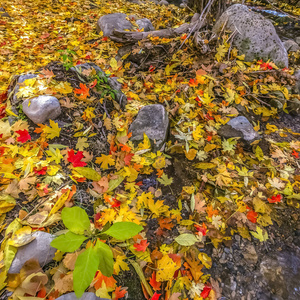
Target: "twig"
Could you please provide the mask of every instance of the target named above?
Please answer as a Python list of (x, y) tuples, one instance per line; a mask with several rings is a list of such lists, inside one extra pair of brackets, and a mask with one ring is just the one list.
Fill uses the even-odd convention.
[(278, 8), (274, 5), (268, 0), (266, 0), (269, 4), (270, 5), (276, 10), (290, 17), (291, 18), (298, 20), (300, 19), (300, 18), (295, 16), (291, 15), (288, 13)]

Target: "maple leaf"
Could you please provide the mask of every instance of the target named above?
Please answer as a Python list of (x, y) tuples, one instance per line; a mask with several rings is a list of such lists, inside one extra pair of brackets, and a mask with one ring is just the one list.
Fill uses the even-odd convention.
[(48, 156), (48, 158), (50, 162), (55, 161), (57, 165), (58, 164), (59, 164), (61, 160), (64, 157), (61, 154), (60, 150), (57, 148), (54, 150), (51, 146), (49, 151), (48, 149), (46, 152), (46, 153)]
[(256, 233), (255, 231), (250, 231), (253, 236), (254, 237), (258, 239), (259, 239), (260, 242), (264, 242), (264, 241), (268, 240), (268, 233), (265, 231), (264, 233), (263, 230), (259, 227), (257, 225), (256, 229)]
[(171, 185), (173, 181), (173, 178), (167, 178), (169, 177), (165, 174), (164, 174), (159, 178), (157, 179), (160, 183), (166, 186)]
[(276, 177), (272, 179), (270, 178), (268, 178), (268, 180), (271, 186), (279, 190), (283, 189), (285, 185), (285, 183), (284, 183), (277, 178)]
[(155, 291), (159, 290), (161, 286), (161, 282), (158, 282), (156, 279), (156, 272), (154, 272), (153, 271), (152, 276), (149, 282), (152, 287)]
[(39, 77), (42, 78), (46, 78), (47, 80), (48, 85), (49, 83), (54, 76), (55, 76), (52, 70), (51, 71), (48, 69), (42, 69), (40, 72)]
[(159, 297), (162, 295), (155, 292), (151, 299), (149, 300), (159, 300)]
[(122, 288), (120, 285), (119, 288), (118, 286), (114, 292), (113, 292), (112, 296), (112, 300), (117, 300), (122, 298), (126, 295), (127, 291), (126, 288)]
[(200, 295), (203, 299), (205, 299), (209, 296), (210, 292), (212, 289), (210, 286), (206, 285), (205, 286), (202, 291)]
[(31, 140), (31, 137), (26, 129), (22, 130), (17, 130), (16, 133), (19, 134), (19, 137), (17, 137), (17, 141), (23, 143), (24, 143), (29, 140)]
[(101, 157), (97, 157), (95, 162), (98, 164), (101, 164), (101, 168), (106, 169), (108, 169), (109, 164), (111, 166), (113, 166), (115, 164), (115, 160), (112, 157), (112, 155), (107, 155), (101, 154)]
[(87, 142), (87, 138), (83, 137), (79, 137), (76, 145), (75, 148), (81, 151), (85, 150), (83, 149), (89, 147), (89, 144)]
[(86, 97), (91, 95), (89, 93), (89, 89), (85, 84), (81, 83), (80, 83), (80, 88), (78, 89), (74, 89), (74, 93), (81, 95), (78, 97), (80, 100), (84, 100), (88, 98)]
[(275, 195), (277, 196), (274, 195), (270, 198), (267, 199), (269, 203), (272, 203), (281, 202), (282, 196), (279, 194)]
[(251, 210), (247, 213), (247, 217), (249, 221), (250, 220), (252, 223), (256, 223), (257, 221), (257, 219), (258, 215), (255, 211)]
[(62, 98), (59, 102), (60, 102), (61, 106), (68, 108), (72, 108), (76, 106), (76, 104), (72, 103), (71, 102), (69, 98), (67, 96), (64, 101)]
[(74, 150), (72, 148), (69, 152), (68, 150), (68, 156), (67, 160), (73, 164), (73, 167), (83, 167), (87, 165), (85, 162), (84, 162), (80, 160), (84, 157), (82, 152), (80, 151), (77, 152), (77, 154), (74, 154)]
[(216, 228), (218, 229), (222, 224), (222, 217), (218, 215), (216, 216), (212, 216), (212, 225)]
[(129, 271), (130, 270), (128, 265), (124, 260), (128, 258), (124, 255), (118, 255), (115, 261), (114, 266), (114, 270), (116, 275), (118, 275), (121, 270), (125, 271)]
[(163, 229), (171, 230), (174, 226), (173, 222), (172, 224), (172, 219), (168, 218), (162, 218), (164, 219), (160, 219), (159, 222), (160, 227)]
[(136, 251), (140, 251), (145, 252), (149, 244), (148, 242), (147, 244), (147, 239), (145, 240), (141, 240), (140, 243), (136, 243), (133, 245), (136, 250)]
[(166, 254), (165, 254), (162, 259), (160, 259), (157, 263), (157, 268), (158, 270), (156, 275), (157, 277), (157, 281), (161, 282), (162, 281), (167, 281), (173, 279), (174, 274), (177, 269), (179, 268), (175, 262)]

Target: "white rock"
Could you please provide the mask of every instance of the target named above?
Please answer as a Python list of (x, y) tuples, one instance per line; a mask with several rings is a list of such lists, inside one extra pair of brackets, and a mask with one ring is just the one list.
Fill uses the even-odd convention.
[(54, 236), (48, 233), (40, 231), (36, 231), (31, 235), (36, 238), (28, 244), (18, 248), (18, 250), (14, 259), (8, 272), (10, 274), (19, 273), (24, 263), (30, 259), (37, 259), (42, 267), (43, 267), (51, 261), (55, 255), (56, 249), (50, 246), (51, 241), (54, 239)]
[(288, 67), (288, 54), (271, 21), (259, 14), (251, 11), (247, 6), (240, 4), (236, 4), (229, 7), (221, 16), (213, 28), (213, 31), (218, 35), (222, 29), (228, 30), (235, 33), (233, 44), (239, 50), (240, 54), (245, 54), (246, 61), (252, 61), (255, 59), (262, 59), (266, 61), (269, 59), (275, 63), (278, 67)]
[(107, 300), (109, 299), (101, 298), (97, 297), (94, 293), (88, 292), (84, 293), (81, 298), (77, 298), (74, 292), (72, 293), (71, 293), (63, 295), (56, 299), (57, 300)]
[(27, 99), (22, 103), (23, 111), (27, 117), (37, 124), (41, 124), (45, 123), (49, 119), (53, 120), (58, 117), (61, 113), (61, 108), (58, 99), (52, 96), (43, 95), (31, 99)]

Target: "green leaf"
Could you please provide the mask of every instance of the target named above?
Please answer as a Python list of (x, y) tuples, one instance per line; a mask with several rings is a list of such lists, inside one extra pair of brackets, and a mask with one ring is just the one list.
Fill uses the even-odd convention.
[(190, 234), (183, 234), (179, 235), (176, 239), (175, 237), (175, 241), (179, 244), (183, 246), (191, 246), (195, 244), (198, 240), (195, 236), (196, 235)]
[(131, 238), (136, 235), (141, 231), (143, 230), (143, 227), (132, 222), (118, 222), (116, 223), (115, 223), (105, 232), (104, 233), (119, 240), (123, 241), (127, 239)]
[(268, 240), (268, 235), (267, 231), (263, 231), (260, 227), (257, 226), (256, 228), (256, 232), (254, 231), (250, 231), (253, 236), (254, 237), (258, 239), (259, 239), (260, 242), (264, 242), (264, 241)]
[(91, 247), (90, 247), (78, 256), (78, 257), (75, 264), (75, 268), (73, 274), (73, 286), (75, 293), (78, 298), (80, 298), (86, 289), (88, 288), (92, 281), (98, 268), (100, 259), (99, 258), (98, 252), (95, 248)]
[(61, 251), (66, 252), (73, 252), (78, 249), (87, 238), (86, 236), (80, 235), (75, 234), (69, 231), (65, 234), (57, 237), (51, 242), (51, 246)]
[(165, 174), (164, 173), (161, 177), (161, 178), (156, 179), (162, 184), (166, 186), (171, 185), (173, 181), (173, 178), (170, 178)]
[(90, 180), (96, 181), (100, 181), (101, 177), (101, 175), (93, 169), (92, 168), (84, 167), (75, 167), (74, 170), (83, 176)]
[(264, 155), (262, 150), (258, 145), (255, 150), (255, 154), (258, 160), (261, 161), (264, 159)]
[(109, 183), (109, 190), (108, 188), (107, 192), (111, 192), (112, 191), (116, 188), (123, 182), (124, 178), (123, 176), (120, 176), (116, 179), (110, 180)]
[(85, 210), (79, 207), (74, 207), (68, 208), (66, 207), (62, 210), (61, 217), (65, 226), (72, 232), (78, 234), (84, 234), (85, 230), (89, 230), (90, 226), (90, 223), (89, 218)]
[(99, 265), (99, 269), (102, 273), (103, 275), (108, 277), (112, 276), (113, 272), (113, 268), (114, 264), (113, 255), (112, 251), (108, 245), (98, 240), (95, 247), (98, 252), (100, 262)]

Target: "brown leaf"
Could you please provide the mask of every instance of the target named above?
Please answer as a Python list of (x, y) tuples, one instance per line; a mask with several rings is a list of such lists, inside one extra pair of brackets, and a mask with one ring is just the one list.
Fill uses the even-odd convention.
[(70, 270), (74, 270), (75, 266), (76, 258), (77, 260), (78, 255), (82, 253), (85, 249), (83, 249), (74, 253), (68, 253), (63, 260), (63, 265)]
[(63, 277), (55, 282), (54, 289), (59, 291), (62, 295), (63, 294), (67, 292), (73, 291), (73, 273), (71, 273), (64, 276), (65, 275), (62, 275)]

